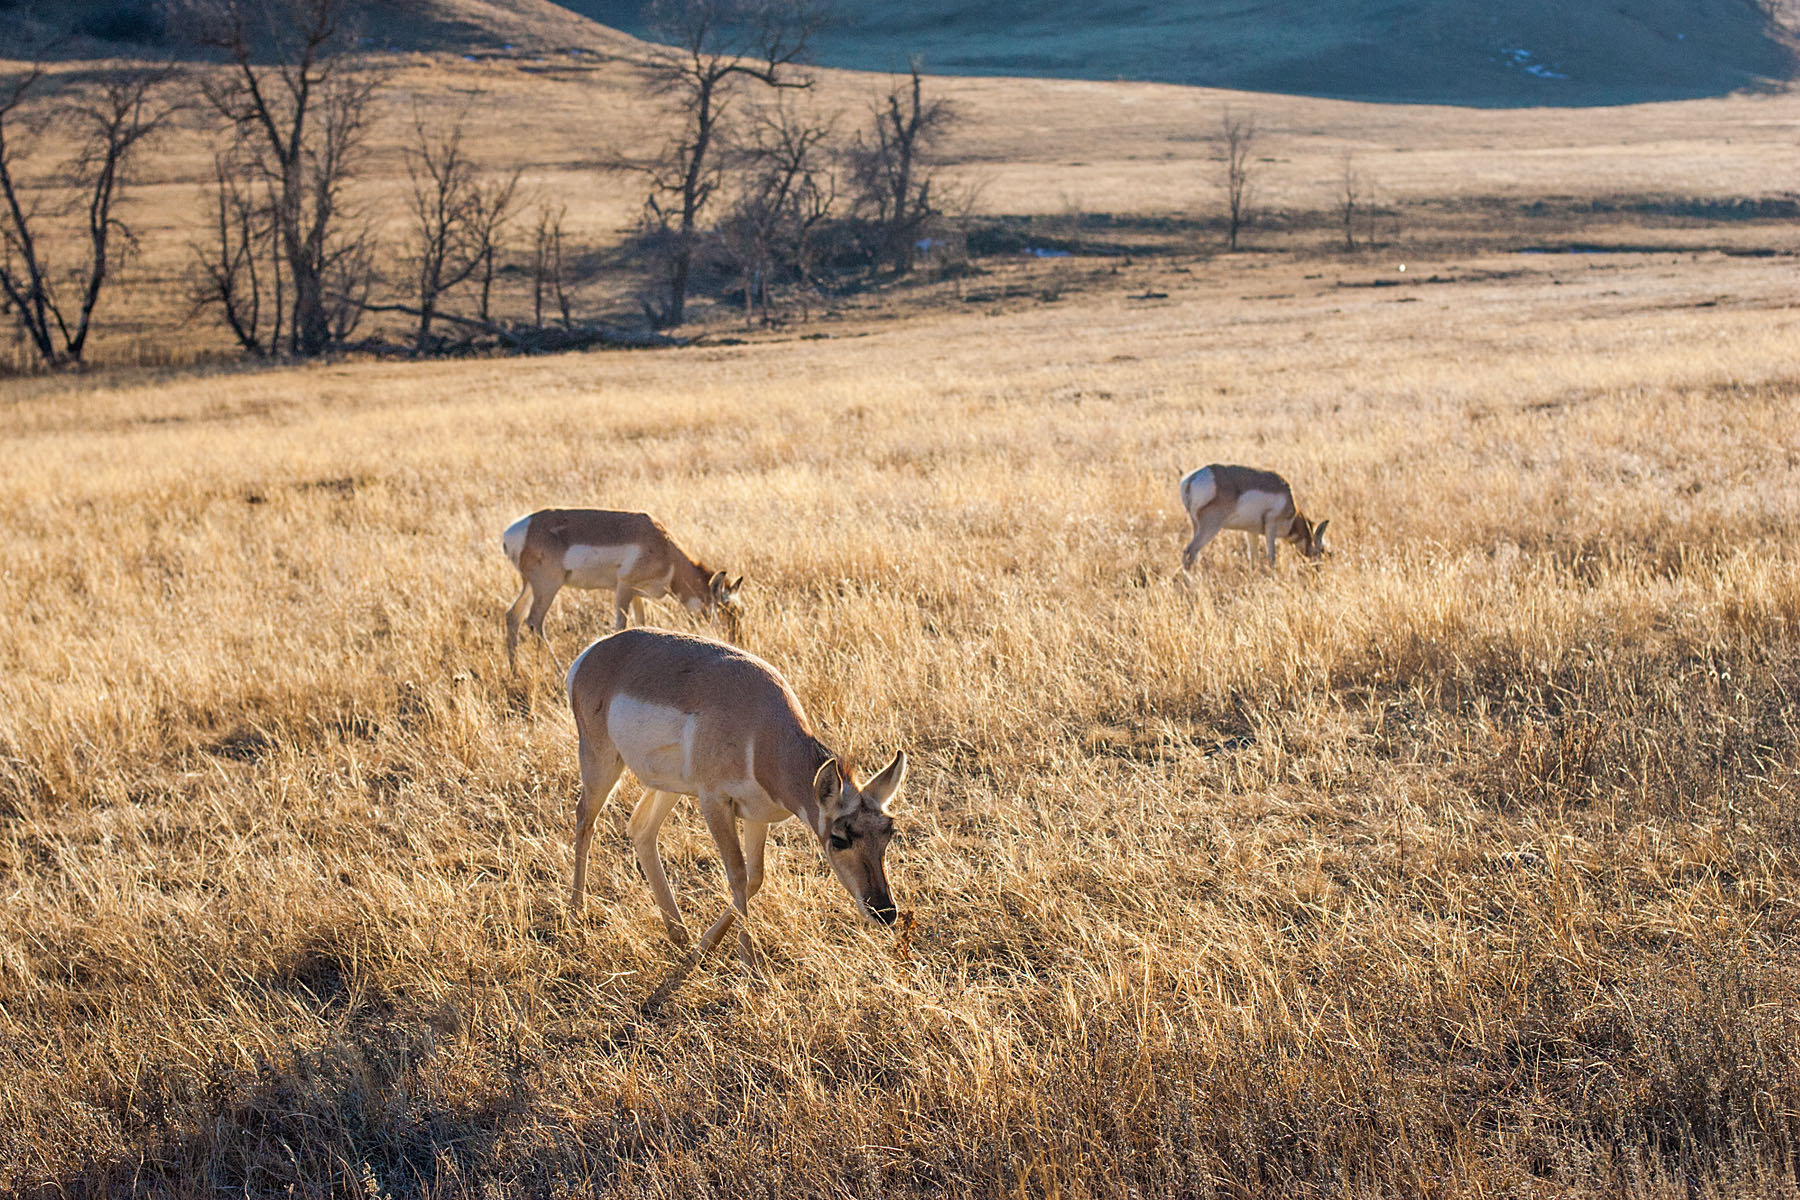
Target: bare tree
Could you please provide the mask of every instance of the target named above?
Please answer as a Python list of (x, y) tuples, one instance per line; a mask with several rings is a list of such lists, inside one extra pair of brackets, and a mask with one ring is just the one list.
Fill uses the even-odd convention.
[(954, 120), (953, 110), (945, 100), (924, 101), (921, 62), (916, 57), (910, 62), (909, 79), (898, 82), (876, 106), (872, 131), (853, 148), (852, 157), (859, 198), (875, 223), (878, 241), (876, 259), (898, 274), (912, 269), (920, 236), (943, 211), (938, 198), (933, 195), (934, 181), (929, 172), (930, 152)]
[(827, 152), (830, 124), (808, 120), (789, 105), (780, 103), (758, 114), (752, 139), (739, 149), (740, 164), (734, 203), (718, 231), (721, 249), (738, 274), (743, 288), (746, 326), (751, 323), (756, 302), (761, 301), (765, 322), (769, 317), (769, 289), (778, 274), (806, 286), (815, 280), (814, 232), (830, 217), (836, 195), (836, 179)]
[(265, 184), (271, 222), (285, 270), (286, 349), (299, 356), (316, 356), (347, 335), (360, 315), (356, 300), (367, 293), (371, 257), (366, 230), (353, 228), (344, 193), (362, 153), (371, 102), (380, 78), (348, 54), (351, 0), (186, 0), (186, 20), (201, 43), (222, 50), (230, 61), (227, 70), (204, 78), (204, 98), (232, 126), (238, 141), (230, 160), (238, 170), (240, 192), (258, 178)]
[(447, 292), (469, 283), (476, 284), (479, 320), (489, 323), (491, 286), (499, 236), (511, 213), (519, 175), (485, 181), (463, 151), (463, 124), (459, 121), (447, 134), (433, 135), (415, 113), (415, 140), (406, 153), (409, 180), (417, 311), (414, 354), (424, 354), (430, 347), (432, 322)]
[[(116, 211), (128, 182), (136, 150), (166, 126), (176, 108), (162, 97), (170, 70), (114, 69), (77, 85), (70, 97), (30, 120), (26, 104), (45, 76), (35, 67), (0, 84), (0, 290), (0, 313), (11, 316), (46, 367), (81, 363), (103, 290), (135, 239)], [(64, 130), (73, 138), (74, 153), (59, 177), (46, 187), (53, 199), (43, 208), (31, 202), (17, 171), (21, 154), (10, 134), (27, 123)], [(79, 222), (84, 256), (67, 270), (58, 268), (51, 227), (67, 216)]]
[(1356, 170), (1351, 152), (1345, 151), (1341, 160), (1341, 170), (1338, 195), (1345, 249), (1351, 251), (1355, 250), (1355, 219), (1360, 206), (1365, 202), (1365, 193), (1361, 176)]
[(543, 330), (546, 295), (555, 300), (565, 330), (572, 326), (572, 308), (564, 262), (564, 243), (563, 222), (566, 216), (566, 206), (552, 210), (547, 204), (540, 208), (536, 222), (532, 268), (534, 321), (536, 329)]
[(1255, 117), (1236, 114), (1227, 106), (1222, 112), (1219, 139), (1223, 155), (1220, 183), (1226, 199), (1228, 248), (1234, 251), (1238, 248), (1240, 232), (1252, 221), (1253, 175), (1251, 151), (1256, 138)]
[(190, 295), (196, 311), (216, 306), (241, 348), (255, 355), (267, 355), (277, 351), (284, 324), (284, 295), (280, 239), (274, 216), (276, 206), (267, 181), (253, 175), (227, 153), (215, 156), (215, 176), (211, 202), (211, 228), (206, 239), (191, 243), (195, 263)]
[(681, 117), (680, 131), (653, 162), (641, 165), (653, 181), (646, 205), (647, 223), (664, 249), (664, 297), (645, 306), (654, 324), (671, 327), (683, 321), (702, 213), (720, 182), (722, 129), (735, 85), (748, 82), (779, 89), (810, 88), (811, 80), (795, 69), (805, 53), (817, 18), (811, 0), (658, 0), (652, 7), (652, 25), (670, 44), (655, 48), (648, 74), (654, 90), (674, 98)]

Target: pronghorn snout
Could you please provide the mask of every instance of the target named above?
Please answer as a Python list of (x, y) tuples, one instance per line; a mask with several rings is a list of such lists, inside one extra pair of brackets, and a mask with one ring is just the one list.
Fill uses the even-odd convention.
[(878, 898), (872, 897), (865, 900), (865, 904), (872, 917), (882, 925), (892, 927), (898, 918), (898, 911), (890, 896), (884, 895)]

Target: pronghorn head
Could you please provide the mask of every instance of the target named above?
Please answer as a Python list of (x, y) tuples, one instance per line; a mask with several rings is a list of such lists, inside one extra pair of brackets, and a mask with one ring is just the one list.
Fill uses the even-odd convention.
[(1315, 527), (1302, 515), (1296, 514), (1290, 527), (1288, 537), (1307, 559), (1318, 560), (1326, 553), (1324, 534), (1330, 519), (1319, 522)]
[(892, 762), (870, 781), (861, 785), (833, 759), (826, 760), (815, 775), (814, 788), (821, 815), (822, 841), (826, 857), (837, 877), (865, 917), (891, 926), (898, 915), (886, 880), (883, 857), (895, 826), (888, 810), (903, 781), (907, 767), (904, 752), (897, 752)]
[(709, 607), (731, 607), (737, 604), (737, 595), (744, 581), (742, 575), (735, 581), (728, 582), (728, 575), (724, 570), (710, 574), (708, 587), (710, 596)]
[(711, 574), (708, 583), (708, 594), (705, 604), (706, 609), (723, 617), (729, 630), (729, 641), (738, 642), (741, 607), (737, 598), (744, 580), (741, 575), (734, 581), (728, 581), (727, 572), (720, 571)]

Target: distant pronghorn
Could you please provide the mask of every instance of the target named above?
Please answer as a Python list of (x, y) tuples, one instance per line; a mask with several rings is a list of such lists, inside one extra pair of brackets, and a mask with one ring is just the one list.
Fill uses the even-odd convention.
[(747, 970), (758, 969), (746, 906), (762, 885), (764, 846), (769, 825), (797, 815), (816, 836), (834, 873), (864, 916), (891, 925), (897, 916), (882, 861), (894, 827), (888, 809), (907, 771), (903, 751), (872, 779), (862, 785), (812, 733), (798, 700), (772, 666), (748, 652), (710, 639), (638, 627), (592, 643), (571, 665), (566, 684), (578, 733), (582, 790), (577, 812), (572, 910), (582, 909), (587, 857), (595, 820), (625, 767), (648, 789), (631, 814), (627, 829), (672, 941), (684, 948), (690, 940), (656, 852), (658, 833), (679, 794), (696, 796), (730, 883), (732, 905), (703, 935), (699, 953), (705, 955), (740, 917), (739, 958)]
[(1181, 500), (1193, 526), (1193, 536), (1182, 552), (1182, 570), (1190, 570), (1199, 552), (1222, 530), (1231, 529), (1264, 536), (1268, 562), (1274, 564), (1277, 538), (1291, 542), (1309, 559), (1318, 559), (1325, 551), (1323, 539), (1328, 520), (1313, 525), (1297, 510), (1289, 484), (1275, 472), (1235, 465), (1211, 464), (1187, 474), (1180, 482)]
[(543, 622), (554, 597), (562, 586), (614, 592), (615, 629), (626, 628), (628, 606), (643, 623), (643, 601), (672, 593), (693, 613), (717, 611), (726, 617), (731, 638), (737, 638), (736, 596), (743, 579), (728, 583), (725, 572), (712, 572), (679, 548), (662, 525), (647, 514), (601, 510), (546, 510), (515, 520), (503, 533), (504, 550), (522, 577), (522, 589), (506, 613), (508, 664), (516, 671), (516, 649), (521, 618), (529, 630), (543, 639)]

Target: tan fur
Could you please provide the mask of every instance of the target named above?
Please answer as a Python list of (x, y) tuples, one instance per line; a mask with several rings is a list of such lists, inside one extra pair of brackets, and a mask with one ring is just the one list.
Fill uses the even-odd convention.
[(737, 637), (735, 597), (741, 578), (733, 585), (681, 549), (659, 521), (645, 513), (604, 510), (543, 510), (529, 516), (524, 543), (515, 564), (521, 576), (521, 590), (507, 611), (507, 648), (510, 667), (516, 671), (516, 652), (521, 619), (529, 631), (543, 638), (543, 622), (556, 593), (570, 580), (564, 558), (573, 546), (636, 546), (639, 555), (628, 571), (619, 572), (614, 593), (615, 629), (626, 628), (628, 609), (644, 622), (643, 600), (670, 594), (687, 607), (725, 614), (731, 637)]
[[(709, 950), (740, 917), (739, 956), (748, 970), (758, 969), (746, 918), (748, 901), (761, 887), (763, 850), (768, 826), (796, 815), (815, 834), (834, 872), (864, 915), (891, 924), (895, 915), (882, 860), (894, 824), (885, 809), (905, 775), (903, 753), (869, 783), (860, 785), (813, 733), (796, 696), (772, 666), (747, 652), (716, 640), (639, 627), (594, 642), (571, 667), (567, 683), (578, 735), (582, 790), (577, 812), (572, 909), (578, 913), (583, 905), (587, 856), (595, 819), (626, 767), (650, 788), (635, 806), (627, 829), (672, 941), (685, 947), (690, 941), (656, 849), (658, 831), (674, 805), (673, 789), (696, 796), (726, 871), (734, 903), (702, 937), (701, 954)], [(622, 743), (642, 746), (641, 731), (614, 727), (615, 700), (682, 718), (681, 742), (661, 747), (665, 756), (631, 759)], [(683, 763), (680, 781), (658, 777), (674, 759)]]

